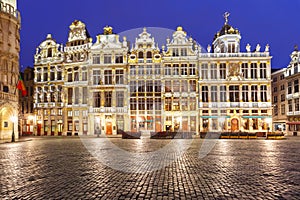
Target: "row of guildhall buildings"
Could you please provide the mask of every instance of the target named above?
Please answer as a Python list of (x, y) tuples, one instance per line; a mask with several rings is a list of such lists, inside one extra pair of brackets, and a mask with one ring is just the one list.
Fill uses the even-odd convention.
[(264, 134), (270, 131), (280, 130), (296, 135), (300, 128), (299, 95), (299, 53), (297, 49), (291, 54), (291, 62), (288, 67), (271, 74), (271, 58), (268, 46), (261, 48), (259, 44), (253, 48), (248, 44), (243, 52), (240, 46), (241, 35), (238, 29), (228, 25), (228, 14), (225, 15), (225, 22), (220, 31), (214, 36), (212, 45), (204, 49), (179, 26), (166, 41), (164, 45), (159, 48), (155, 39), (146, 28), (142, 29), (133, 41), (128, 42), (126, 38), (114, 33), (111, 27), (105, 27), (102, 34), (97, 35), (94, 42), (83, 22), (75, 20), (70, 26), (68, 40), (64, 45), (56, 42), (49, 33), (46, 38), (37, 48), (34, 57), (34, 68), (27, 68), (22, 74), (27, 90), (28, 96), (22, 97), (16, 88), (19, 75), (20, 27), (21, 21), (15, 0), (0, 0), (0, 72), (0, 139), (9, 139), (13, 132), (38, 135), (90, 135), (99, 133), (116, 134), (120, 131), (141, 132), (147, 133), (162, 131), (205, 132), (234, 132), (238, 131)]
[(241, 52), (240, 44), (241, 36), (240, 32), (228, 24), (228, 15), (225, 15), (225, 23), (219, 32), (215, 35), (212, 46), (208, 46), (205, 50), (179, 26), (167, 40), (165, 45), (159, 48), (153, 36), (144, 28), (131, 44), (124, 36), (121, 40), (119, 35), (114, 33), (111, 27), (105, 27), (103, 33), (96, 36), (94, 43), (84, 23), (76, 20), (70, 26), (68, 40), (65, 45), (57, 43), (50, 34), (38, 47), (34, 56), (34, 88), (33, 92), (34, 114), (31, 120), (34, 125), (32, 130), (37, 135), (84, 135), (93, 134), (99, 131), (106, 134), (117, 134), (119, 130), (134, 132), (140, 131), (146, 133), (162, 131), (204, 132), (239, 131), (265, 133), (272, 130), (271, 61), (268, 45), (261, 50), (260, 44), (253, 48), (247, 45), (245, 52)]

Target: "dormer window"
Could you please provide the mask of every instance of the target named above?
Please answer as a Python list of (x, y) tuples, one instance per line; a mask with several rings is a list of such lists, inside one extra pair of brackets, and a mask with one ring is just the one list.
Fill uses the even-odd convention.
[(228, 43), (228, 53), (235, 53), (236, 51), (236, 45), (233, 43)]
[(47, 57), (52, 57), (52, 49), (50, 48), (48, 48), (47, 55)]

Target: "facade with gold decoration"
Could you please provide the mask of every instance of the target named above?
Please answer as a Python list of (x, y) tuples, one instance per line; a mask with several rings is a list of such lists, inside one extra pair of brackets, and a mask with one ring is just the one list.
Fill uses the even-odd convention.
[(97, 35), (95, 43), (91, 38), (84, 23), (76, 20), (71, 24), (67, 44), (59, 44), (49, 35), (38, 47), (35, 56), (35, 102), (34, 106), (37, 119), (37, 135), (74, 135), (115, 134), (122, 131), (150, 133), (150, 132), (169, 131), (193, 132), (198, 134), (202, 132), (252, 132), (264, 134), (272, 130), (271, 79), (271, 58), (268, 44), (262, 52), (259, 43), (254, 49), (248, 44), (245, 52), (241, 52), (240, 42), (241, 38), (240, 32), (228, 24), (228, 15), (225, 15), (225, 24), (215, 36), (212, 46), (208, 46), (206, 51), (179, 26), (173, 34), (160, 49), (156, 43), (155, 38), (144, 28), (130, 46), (125, 36), (120, 40), (119, 35), (114, 33), (111, 27), (105, 27), (102, 35)]

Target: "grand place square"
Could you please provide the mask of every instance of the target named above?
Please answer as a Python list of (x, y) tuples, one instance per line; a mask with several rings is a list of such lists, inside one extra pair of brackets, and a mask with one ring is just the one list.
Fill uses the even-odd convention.
[[(241, 10), (228, 1), (228, 7), (223, 5), (211, 6), (209, 2), (181, 4), (170, 1), (136, 2), (136, 9), (129, 3), (92, 1), (88, 3), (55, 0), (51, 3), (29, 2), (27, 8), (23, 2), (15, 0), (0, 0), (0, 199), (217, 199), (300, 199), (300, 93), (299, 89), (300, 71), (300, 52), (297, 45), (298, 37), (282, 28), (296, 24), (285, 18), (297, 12), (288, 12), (284, 16), (274, 8), (282, 3), (275, 3), (263, 11), (258, 3), (239, 3)], [(281, 27), (270, 33), (276, 23)], [(255, 10), (255, 15), (249, 14), (250, 9)], [(290, 17), (291, 21), (298, 17)]]

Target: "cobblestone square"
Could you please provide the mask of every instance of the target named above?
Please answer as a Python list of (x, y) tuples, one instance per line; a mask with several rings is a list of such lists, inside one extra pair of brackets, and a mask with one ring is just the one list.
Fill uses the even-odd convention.
[(201, 139), (187, 140), (152, 140), (143, 138), (139, 140), (123, 140), (119, 138), (104, 138), (48, 137), (42, 138), (34, 137), (31, 141), (0, 144), (0, 199), (220, 199), (300, 199), (300, 140), (292, 138), (285, 140), (217, 140), (206, 156), (198, 156), (206, 140)]

